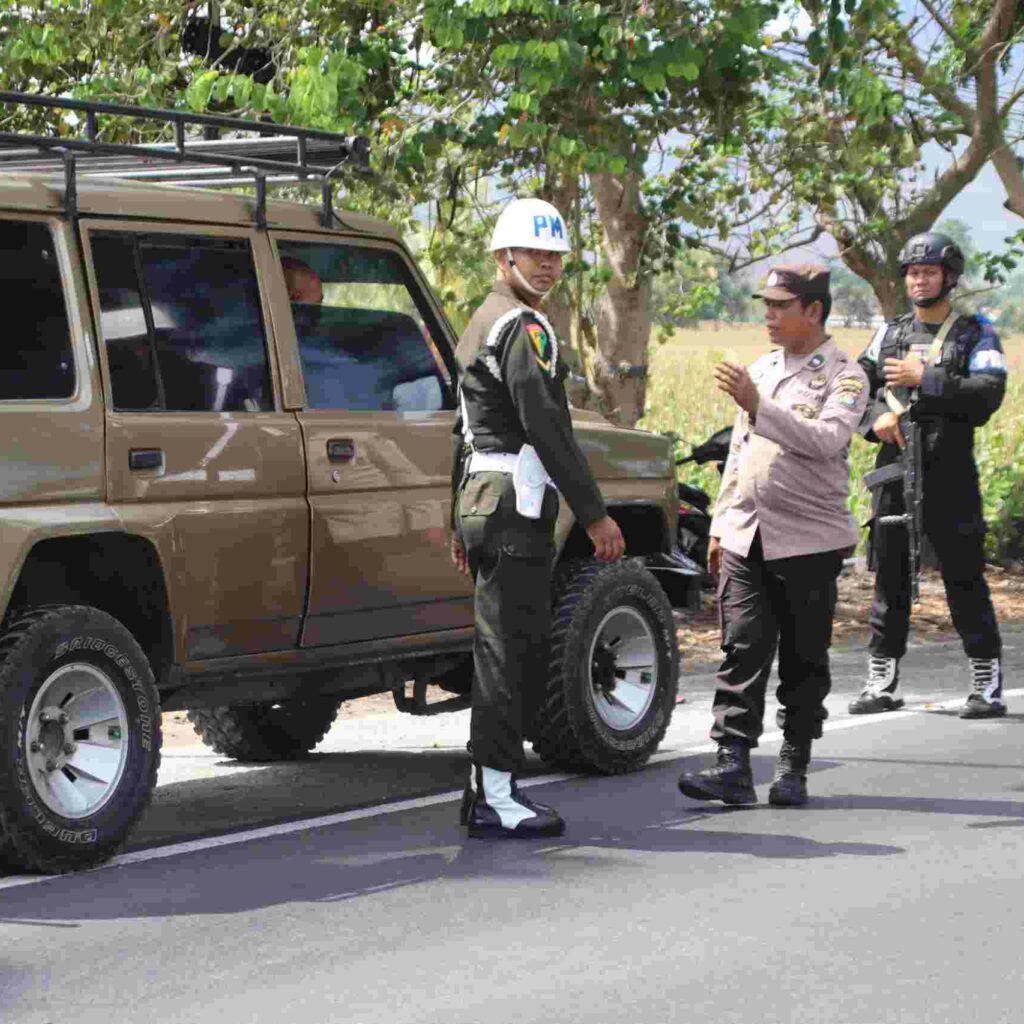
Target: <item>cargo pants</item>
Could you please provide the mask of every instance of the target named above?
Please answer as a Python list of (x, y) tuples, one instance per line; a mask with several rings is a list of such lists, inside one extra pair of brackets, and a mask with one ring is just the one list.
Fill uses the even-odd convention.
[[(937, 557), (953, 623), (969, 658), (994, 659), (1001, 657), (1001, 638), (985, 574), (984, 538), (986, 528), (973, 464), (955, 478), (925, 472), (923, 483), (923, 529)], [(870, 563), (876, 572), (874, 598), (869, 618), (870, 635), (869, 652), (874, 656), (901, 659), (906, 653), (911, 613), (909, 566), (909, 542), (906, 530), (900, 526), (881, 526), (872, 521)], [(897, 485), (886, 487), (878, 499), (875, 515), (895, 515), (904, 512), (904, 498)]]
[(558, 512), (558, 493), (552, 486), (546, 489), (540, 519), (528, 519), (517, 512), (511, 474), (495, 472), (471, 472), (457, 496), (456, 529), (464, 548), (475, 587), (474, 604), (475, 639), (470, 744), (475, 763), (516, 775), (523, 762), (523, 740), (532, 734), (533, 721), (543, 701), (549, 669), (551, 626), (550, 588), (554, 553), (554, 527)]

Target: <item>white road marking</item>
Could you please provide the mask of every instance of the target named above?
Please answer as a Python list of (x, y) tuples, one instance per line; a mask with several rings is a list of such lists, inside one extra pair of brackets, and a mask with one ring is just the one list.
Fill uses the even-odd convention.
[[(201, 838), (122, 854), (100, 866), (78, 874), (86, 874), (198, 852), (339, 825), (374, 817), (390, 815), (461, 800), (462, 790), (452, 791), (306, 819), (250, 829), (219, 836)], [(907, 705), (899, 711), (845, 718), (823, 725), (827, 733), (899, 720), (908, 712), (955, 708), (963, 703), (963, 696), (939, 703), (927, 702)], [(653, 755), (648, 763), (655, 764), (717, 750), (717, 743), (710, 742), (660, 752)], [(0, 890), (47, 882), (63, 876), (35, 875), (0, 877)], [(545, 785), (580, 777), (574, 774), (558, 773), (523, 779), (518, 783), (521, 788)], [(771, 742), (782, 737), (781, 729), (762, 733), (761, 742)], [(1024, 696), (1023, 688), (1004, 691), (1004, 697)]]

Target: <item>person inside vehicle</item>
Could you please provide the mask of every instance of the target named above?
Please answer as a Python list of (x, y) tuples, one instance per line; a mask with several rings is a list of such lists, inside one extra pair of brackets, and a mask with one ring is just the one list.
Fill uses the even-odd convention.
[(303, 261), (293, 257), (281, 257), (281, 264), (284, 275), (290, 302), (294, 304), (314, 305), (318, 306), (323, 303), (324, 295), (323, 285), (319, 276), (313, 268)]

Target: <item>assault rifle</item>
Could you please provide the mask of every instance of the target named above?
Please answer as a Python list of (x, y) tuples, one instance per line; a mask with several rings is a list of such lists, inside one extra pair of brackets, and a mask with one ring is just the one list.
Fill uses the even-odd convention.
[(909, 542), (909, 565), (912, 603), (917, 604), (920, 599), (921, 561), (923, 529), (923, 483), (921, 437), (920, 426), (911, 420), (909, 410), (899, 415), (899, 428), (905, 442), (900, 461), (871, 471), (865, 475), (864, 481), (869, 490), (873, 491), (888, 484), (901, 480), (904, 509), (903, 514), (881, 515), (875, 521), (877, 527), (901, 526), (906, 528)]

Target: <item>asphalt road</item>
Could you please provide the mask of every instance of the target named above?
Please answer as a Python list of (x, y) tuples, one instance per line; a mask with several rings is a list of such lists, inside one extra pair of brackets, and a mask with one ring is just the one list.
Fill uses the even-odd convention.
[[(1010, 694), (1010, 715), (996, 722), (961, 722), (947, 706), (964, 694), (964, 660), (954, 643), (915, 649), (906, 664), (911, 711), (849, 720), (842, 711), (856, 687), (863, 655), (837, 655), (831, 720), (811, 768), (812, 804), (805, 809), (727, 809), (683, 799), (674, 786), (679, 771), (707, 761), (708, 679), (694, 679), (658, 761), (629, 777), (539, 780), (533, 794), (558, 807), (570, 823), (565, 838), (541, 843), (467, 841), (457, 826), (453, 789), (461, 783), (465, 717), (340, 723), (317, 756), (300, 766), (237, 767), (189, 750), (168, 758), (157, 799), (130, 852), (109, 869), (54, 879), (0, 878), (0, 1019), (5, 1024), (120, 1022), (258, 1024), (293, 1021), (439, 1024), (714, 1021), (718, 1024), (954, 1024), (1020, 1021), (1022, 887), (1020, 872), (1024, 818), (1024, 689)], [(763, 801), (778, 746), (777, 735), (755, 751), (755, 771)], [(1024, 633), (1007, 635), (1011, 688), (1024, 662)]]

